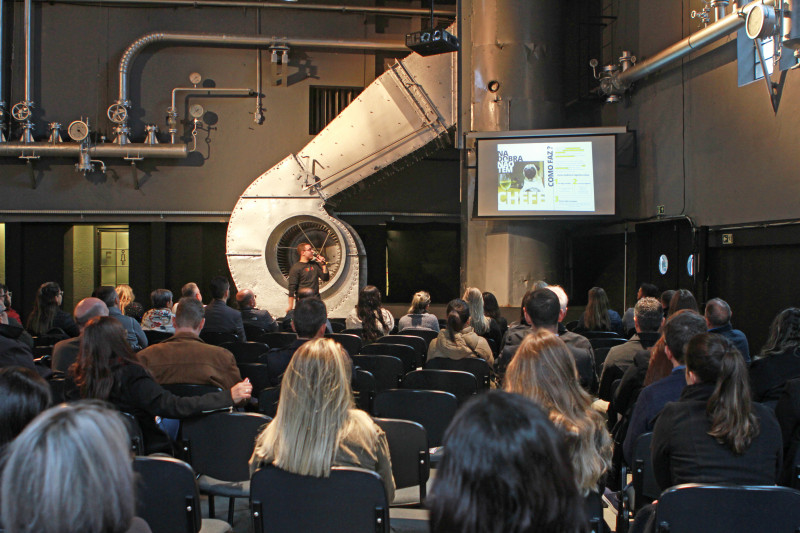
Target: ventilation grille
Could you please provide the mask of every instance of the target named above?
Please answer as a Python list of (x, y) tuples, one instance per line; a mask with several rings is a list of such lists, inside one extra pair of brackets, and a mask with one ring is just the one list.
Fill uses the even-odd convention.
[(362, 92), (363, 88), (359, 87), (344, 87), (310, 86), (310, 93), (309, 124), (309, 135), (316, 135), (329, 123)]

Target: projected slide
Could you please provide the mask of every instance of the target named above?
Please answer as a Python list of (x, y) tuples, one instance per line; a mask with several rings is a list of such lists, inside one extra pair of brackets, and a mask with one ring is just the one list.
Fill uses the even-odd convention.
[(595, 210), (592, 142), (528, 142), (530, 143), (497, 144), (497, 211), (555, 211), (582, 212)]

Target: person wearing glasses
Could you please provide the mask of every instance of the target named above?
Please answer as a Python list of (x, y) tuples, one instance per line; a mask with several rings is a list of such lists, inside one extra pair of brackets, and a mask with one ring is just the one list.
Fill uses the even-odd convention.
[(311, 244), (307, 243), (302, 243), (297, 246), (297, 251), (299, 255), (299, 260), (290, 269), (288, 277), (288, 285), (289, 293), (286, 314), (293, 309), (296, 295), (299, 289), (306, 288), (311, 288), (317, 296), (319, 293), (319, 280), (328, 281), (330, 278), (325, 258), (317, 253)]

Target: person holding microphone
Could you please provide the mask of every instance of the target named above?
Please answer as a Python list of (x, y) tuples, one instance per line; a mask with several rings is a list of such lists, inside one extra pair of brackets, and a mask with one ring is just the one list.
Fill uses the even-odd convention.
[(292, 266), (289, 272), (288, 281), (288, 289), (289, 289), (287, 313), (293, 309), (296, 295), (298, 290), (302, 288), (310, 288), (314, 291), (316, 295), (319, 295), (319, 280), (326, 281), (330, 279), (325, 258), (317, 253), (310, 243), (302, 243), (297, 246), (297, 251), (299, 255), (299, 261)]

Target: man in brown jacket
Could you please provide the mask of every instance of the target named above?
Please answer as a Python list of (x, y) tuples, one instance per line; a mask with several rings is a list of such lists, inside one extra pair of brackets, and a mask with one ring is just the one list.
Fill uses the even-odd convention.
[(174, 320), (175, 334), (161, 343), (155, 344), (138, 353), (138, 358), (151, 372), (158, 383), (162, 385), (180, 383), (211, 385), (227, 390), (242, 380), (241, 376), (234, 357), (231, 352), (223, 348), (207, 344), (198, 337), (204, 325), (204, 309), (201, 302), (193, 298), (184, 297), (179, 302)]

